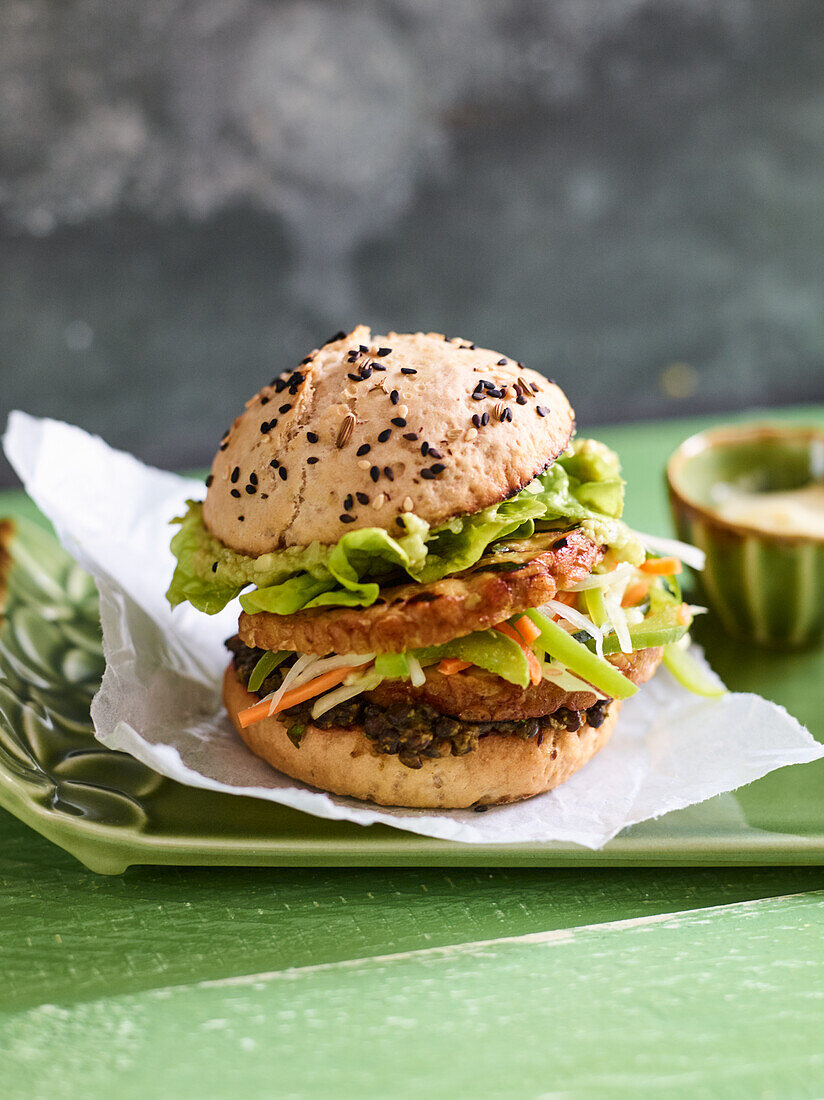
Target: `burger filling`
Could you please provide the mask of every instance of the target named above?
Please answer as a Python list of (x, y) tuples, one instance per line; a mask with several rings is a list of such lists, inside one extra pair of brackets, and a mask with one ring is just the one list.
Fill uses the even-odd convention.
[[(379, 752), (396, 754), (405, 765), (420, 768), (423, 758), (472, 752), (481, 737), (493, 735), (540, 739), (556, 731), (601, 726), (612, 699), (627, 700), (656, 668), (662, 647), (675, 644), (687, 634), (692, 609), (682, 602), (676, 576), (682, 565), (676, 559), (650, 556), (638, 567), (618, 562), (607, 552), (589, 575), (536, 607), (517, 612), (488, 629), (473, 631), (441, 644), (394, 652), (301, 654), (293, 650), (271, 650), (252, 644), (253, 626), (228, 641), (238, 678), (259, 700), (238, 714), (243, 727), (278, 714), (296, 746), (309, 725), (324, 729), (359, 727)], [(373, 624), (373, 608), (361, 613)], [(337, 614), (331, 611), (314, 613), (321, 618)], [(642, 661), (647, 652), (656, 659)]]
[(568, 450), (515, 496), (435, 528), (410, 512), (398, 515), (393, 535), (383, 528), (360, 528), (344, 533), (335, 545), (292, 546), (251, 558), (226, 547), (204, 527), (201, 505), (192, 501), (171, 544), (178, 562), (167, 596), (173, 606), (186, 599), (203, 612), (216, 613), (239, 594), (242, 610), (238, 636), (230, 641), (236, 674), (256, 700), (236, 717), (242, 727), (279, 715), (296, 746), (307, 728), (363, 730), (378, 752), (396, 754), (405, 765), (419, 768), (425, 758), (470, 753), (484, 736), (512, 736), (532, 740), (603, 723), (612, 700), (628, 700), (663, 658), (674, 673), (685, 663), (666, 656), (684, 643), (694, 610), (682, 601), (677, 575), (694, 549), (635, 534), (621, 520), (624, 487), (617, 455), (595, 440), (576, 440)]
[[(306, 701), (278, 712), (290, 739), (297, 746), (309, 725), (323, 730), (359, 728), (365, 733), (379, 753), (397, 755), (401, 763), (411, 768), (421, 768), (424, 759), (466, 754), (476, 748), (479, 738), (490, 735), (511, 736), (541, 744), (545, 738), (562, 729), (574, 732), (586, 725), (598, 729), (607, 717), (610, 699), (600, 699), (585, 709), (572, 709), (563, 705), (550, 714), (521, 720), (469, 721), (445, 714), (430, 705), (413, 700), (383, 706), (369, 701), (368, 696), (362, 695), (334, 705), (315, 719), (312, 714), (313, 701)], [(266, 651), (250, 648), (236, 635), (225, 643), (233, 655), (233, 665), (239, 681), (247, 687), (254, 670), (265, 656)], [(291, 656), (261, 682), (256, 694), (263, 698), (276, 692), (281, 686), (288, 670), (297, 658), (296, 654)]]

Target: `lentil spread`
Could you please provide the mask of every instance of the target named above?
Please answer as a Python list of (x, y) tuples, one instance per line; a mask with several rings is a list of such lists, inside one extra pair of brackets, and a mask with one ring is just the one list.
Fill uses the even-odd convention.
[[(479, 738), (491, 735), (519, 737), (524, 740), (542, 739), (561, 729), (574, 732), (584, 725), (599, 728), (606, 718), (610, 700), (600, 700), (587, 710), (579, 712), (563, 706), (550, 715), (511, 721), (467, 721), (443, 714), (428, 704), (412, 701), (382, 706), (369, 702), (367, 692), (332, 708), (315, 720), (310, 715), (314, 699), (280, 712), (278, 716), (286, 724), (288, 736), (297, 746), (308, 724), (323, 730), (360, 726), (378, 753), (397, 755), (400, 762), (413, 769), (421, 768), (424, 759), (466, 754), (476, 748)], [(226, 645), (233, 655), (233, 665), (239, 680), (246, 686), (252, 672), (265, 650), (248, 646), (236, 635), (226, 641)], [(292, 661), (287, 659), (262, 682), (257, 695), (262, 698), (278, 689)]]

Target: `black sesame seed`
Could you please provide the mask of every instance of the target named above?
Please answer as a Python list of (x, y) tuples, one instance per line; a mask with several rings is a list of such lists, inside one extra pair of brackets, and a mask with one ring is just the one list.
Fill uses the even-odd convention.
[(432, 480), (435, 478), (435, 474), (428, 468), (421, 469), (421, 477), (427, 480)]
[(385, 467), (383, 472), (389, 481), (394, 481), (394, 475), (391, 467)]
[(386, 347), (381, 347), (377, 349), (376, 355), (380, 357), (384, 357), (391, 353), (392, 348)]
[(218, 567), (218, 562), (213, 562), (211, 568), (212, 572), (216, 574)]
[[(296, 371), (291, 375), (290, 382), (290, 386), (299, 386), (304, 380), (304, 375), (301, 371)], [(308, 358), (303, 361), (305, 363), (311, 360)]]
[(362, 366), (359, 371), (361, 379), (366, 379), (370, 378), (373, 372), (373, 368), (368, 366)]
[(369, 503), (369, 499), (368, 495), (362, 492), (357, 492), (356, 497), (358, 501), (361, 505), (366, 505)]
[(386, 442), (390, 438), (391, 434), (391, 429), (385, 429), (379, 433), (377, 438), (379, 442)]
[(345, 337), (346, 333), (342, 331), (339, 331), (325, 341), (322, 346), (325, 346), (331, 343), (336, 342), (341, 339)]
[(370, 469), (370, 476), (373, 482), (377, 482), (379, 478), (380, 474), (380, 468), (373, 465)]
[(340, 522), (345, 523), (351, 523), (355, 521), (355, 517), (347, 514), (341, 514), (339, 517)]
[(279, 407), (279, 411), (282, 415), (287, 412), (292, 408), (291, 404), (287, 403)]
[(489, 423), (489, 413), (485, 412), (481, 417), (481, 426), (484, 427)]
[(547, 414), (547, 409), (542, 406), (536, 406), (536, 411), (538, 416), (544, 418)]
[(485, 392), (481, 391), (476, 391), (472, 393), (472, 398), (476, 400), (483, 400), (486, 396)]
[(407, 422), (405, 418), (400, 417), (392, 418), (390, 422), (397, 427), (407, 427)]
[(405, 440), (412, 441), (417, 441), (418, 437), (417, 433), (412, 432), (408, 433), (405, 433), (403, 437)]
[(279, 460), (275, 459), (272, 459), (269, 464), (271, 468), (276, 469), (280, 466)]
[(260, 405), (264, 405), (268, 403), (270, 399), (268, 396), (262, 396), (260, 400)]
[(301, 365), (303, 365), (307, 364), (312, 361), (312, 357), (311, 355), (306, 357), (301, 361)]
[(441, 473), (445, 470), (444, 464), (440, 463), (434, 463), (430, 468), (432, 474), (437, 475)]
[(483, 380), (479, 380), (476, 385), (473, 392), (478, 393), (482, 392), (486, 387), (487, 383)]
[(208, 489), (211, 486), (214, 480), (214, 476), (210, 473), (205, 480), (205, 484)]
[(357, 456), (362, 456), (366, 454), (371, 450), (371, 446), (369, 444), (365, 443), (358, 448), (356, 452)]
[(349, 372), (347, 376), (349, 379), (355, 382), (359, 382), (363, 380), (361, 375)]
[(505, 422), (512, 422), (513, 414), (511, 408), (506, 408), (501, 415), (501, 420)]
[(245, 516), (244, 515), (240, 515), (237, 517), (239, 522), (244, 522), (245, 518)]
[(407, 375), (414, 375), (418, 373), (416, 369), (407, 367), (401, 368), (401, 373)]
[(257, 491), (257, 487), (251, 484), (246, 484), (245, 489), (246, 493), (250, 495), (254, 495)]
[(395, 519), (396, 524), (400, 527), (404, 527), (405, 526), (405, 522), (403, 517), (398, 515)]
[(481, 418), (479, 414), (473, 414), (472, 419), (472, 423), (477, 430), (481, 425)]
[(430, 446), (429, 451), (429, 455), (434, 458), (438, 459), (442, 459), (443, 457), (442, 453), (438, 450)]
[(501, 366), (505, 366), (508, 362), (506, 358), (502, 358), (497, 361), (497, 365)]
[(221, 437), (221, 440), (225, 440), (229, 435), (230, 433), (230, 429), (226, 429)]
[(351, 511), (354, 503), (353, 495), (348, 494), (344, 500), (344, 509), (347, 511)]
[(231, 489), (231, 495), (235, 498), (240, 498), (241, 494), (239, 490), (235, 489)]
[(318, 457), (314, 456), (310, 456), (312, 457), (307, 458), (307, 464), (315, 464), (319, 461)]
[[(537, 383), (532, 382), (531, 384), (530, 382), (530, 387), (533, 391), (534, 392), (538, 392), (539, 390)], [(521, 365), (520, 363), (519, 366)]]
[(226, 450), (228, 446), (228, 442), (225, 442), (220, 444), (219, 449), (221, 452)]
[(287, 471), (285, 467), (281, 466), (278, 470), (279, 477), (284, 481), (287, 480)]
[(548, 378), (547, 381), (552, 385), (557, 385), (556, 381), (552, 378)]
[(397, 389), (393, 389), (390, 394), (390, 400), (393, 405), (397, 405), (399, 401), (399, 393)]
[(420, 451), (422, 456), (427, 456), (429, 449), (429, 445), (426, 441), (421, 444)]
[(359, 346), (359, 351), (364, 354), (368, 352), (369, 348), (365, 345), (361, 344)]
[(494, 398), (499, 399), (503, 397), (503, 390), (499, 388), (493, 387), (488, 387), (487, 391), (489, 396)]
[(516, 404), (523, 405), (527, 404), (527, 399), (523, 395), (519, 395), (516, 399)]
[(276, 393), (281, 393), (285, 389), (287, 385), (287, 380), (280, 378), (274, 380), (274, 385)]
[(254, 485), (258, 485), (258, 478), (255, 472), (251, 472), (249, 476), (249, 482)]
[(385, 365), (379, 364), (376, 361), (371, 364), (372, 369), (375, 371), (385, 372), (387, 368)]
[(307, 433), (307, 438), (309, 442), (314, 444), (318, 442), (319, 436), (315, 432), (309, 431)]
[(267, 493), (261, 493), (261, 499), (265, 500), (268, 499), (269, 494)]

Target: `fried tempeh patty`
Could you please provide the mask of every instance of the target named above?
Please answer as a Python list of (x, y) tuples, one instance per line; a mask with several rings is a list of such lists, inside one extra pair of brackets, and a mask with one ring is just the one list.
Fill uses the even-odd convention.
[(399, 652), (442, 643), (501, 622), (520, 611), (544, 603), (559, 591), (581, 581), (603, 557), (604, 550), (578, 529), (561, 535), (538, 536), (537, 544), (552, 542), (550, 548), (529, 556), (528, 543), (519, 543), (510, 555), (500, 550), (468, 571), (428, 584), (407, 583), (383, 590), (377, 602), (368, 608), (318, 608), (283, 617), (269, 613), (241, 614), (238, 633), (247, 645), (272, 650), (289, 650), (314, 654), (341, 653)]
[[(442, 713), (469, 721), (516, 721), (544, 716), (564, 707), (574, 711), (583, 711), (593, 706), (599, 697), (591, 692), (568, 692), (547, 679), (524, 689), (477, 667), (445, 677), (433, 666), (426, 669), (426, 683), (417, 689), (407, 681), (385, 681), (367, 695), (370, 701), (384, 707), (412, 700), (432, 706)], [(607, 659), (635, 684), (642, 684), (651, 678), (661, 661), (663, 651), (660, 647), (636, 651), (630, 655), (619, 653)]]

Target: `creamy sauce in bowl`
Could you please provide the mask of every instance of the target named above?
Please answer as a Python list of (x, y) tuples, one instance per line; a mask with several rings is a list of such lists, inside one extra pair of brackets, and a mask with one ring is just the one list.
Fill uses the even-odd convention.
[(720, 518), (728, 522), (754, 528), (769, 534), (778, 535), (824, 538), (824, 482), (814, 482), (799, 488), (781, 491), (751, 492), (723, 483), (714, 487), (715, 511)]

